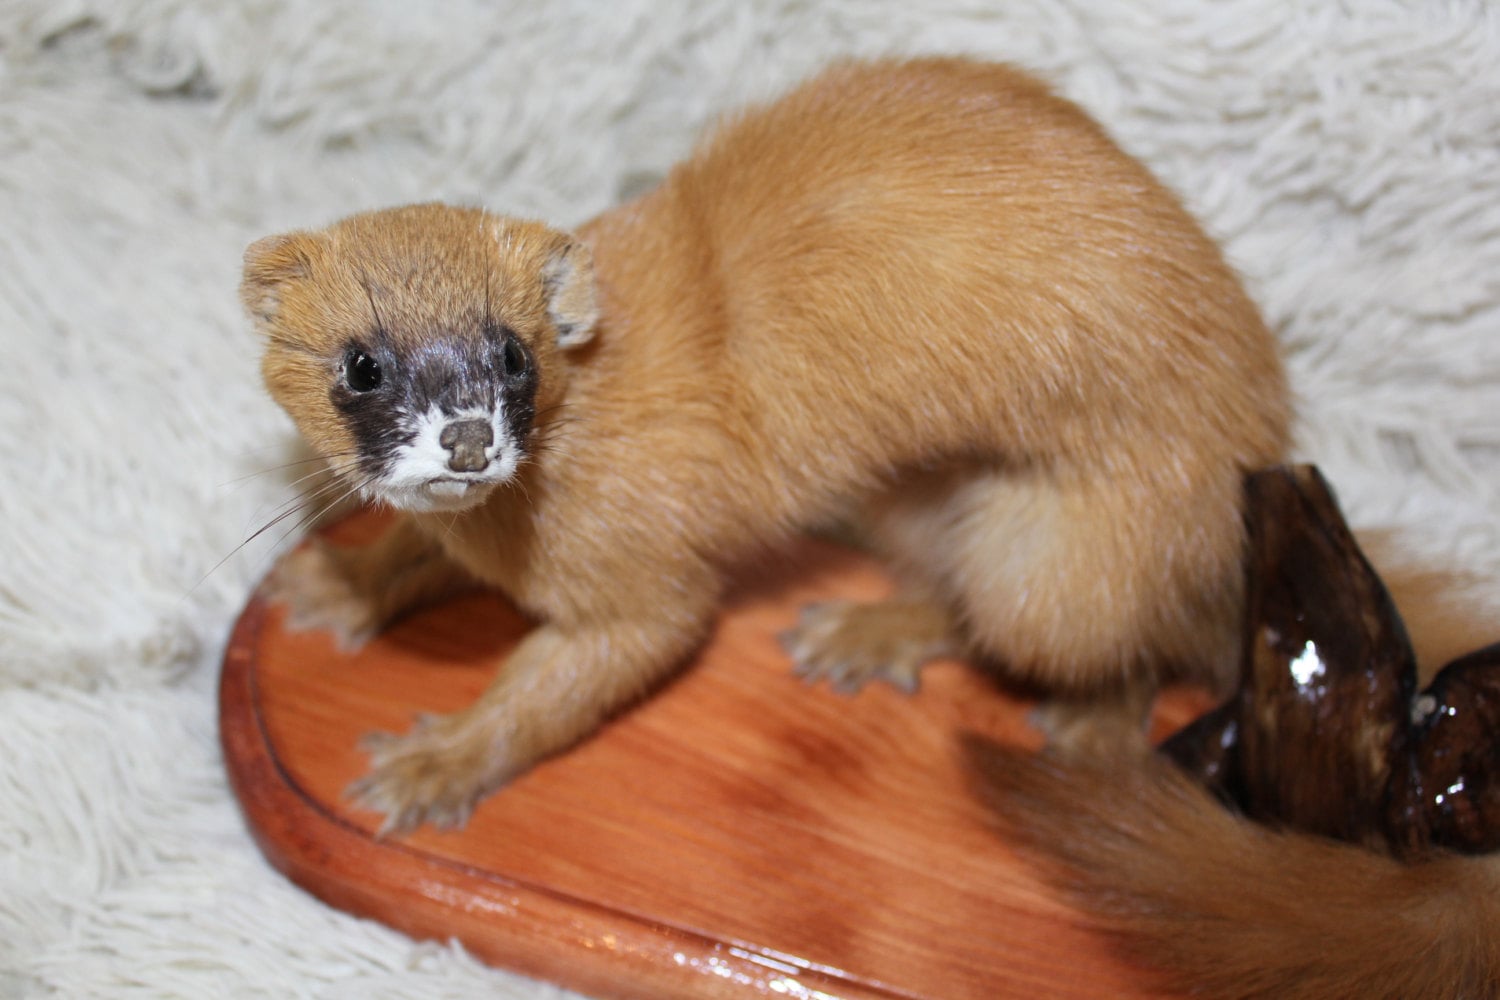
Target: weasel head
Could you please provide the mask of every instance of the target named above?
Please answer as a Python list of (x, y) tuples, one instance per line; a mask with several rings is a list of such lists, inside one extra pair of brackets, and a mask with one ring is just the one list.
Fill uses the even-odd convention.
[(596, 313), (590, 252), (578, 239), (539, 224), (441, 205), (420, 205), (356, 215), (325, 230), (267, 237), (246, 251), (241, 297), (267, 344), (261, 366), (268, 390), (337, 473), (371, 500), (409, 511), (461, 510), (482, 502), (494, 488), (513, 479), (530, 454), (536, 417), (560, 401), (563, 385), (559, 352), (574, 350), (591, 339)]

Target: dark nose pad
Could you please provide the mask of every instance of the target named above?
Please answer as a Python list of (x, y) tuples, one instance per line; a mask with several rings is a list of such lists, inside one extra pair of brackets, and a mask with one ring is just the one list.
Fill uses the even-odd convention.
[(451, 453), (446, 465), (455, 472), (475, 472), (483, 470), (489, 463), (485, 451), (494, 441), (493, 429), (488, 421), (481, 419), (469, 419), (450, 422), (440, 434), (439, 444)]

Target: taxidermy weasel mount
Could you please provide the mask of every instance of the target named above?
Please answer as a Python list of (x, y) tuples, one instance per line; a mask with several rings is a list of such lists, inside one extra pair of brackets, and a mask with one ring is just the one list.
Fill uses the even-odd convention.
[(355, 215), (326, 229), (264, 238), (247, 250), (241, 296), (264, 339), (263, 375), (270, 392), (351, 489), (400, 513), (394, 527), (366, 548), (307, 545), (282, 563), (270, 586), (298, 624), (329, 629), (352, 646), (407, 610), (478, 582), (500, 589), (537, 622), (473, 706), (376, 740), (357, 798), (386, 816), (383, 832), (463, 824), (478, 800), (542, 758), (569, 747), (680, 668), (706, 636), (733, 568), (836, 512), (852, 510), (905, 586), (889, 603), (811, 608), (785, 641), (800, 673), (851, 688), (879, 676), (910, 686), (925, 659), (965, 654), (1053, 696), (1041, 715), (1055, 744), (1075, 752), (1139, 741), (1144, 710), (1161, 682), (1185, 678), (1226, 689), (1236, 680), (1243, 595), (1243, 481), (1247, 471), (1279, 462), (1288, 448), (1288, 392), (1276, 343), (1218, 249), (1169, 192), (1078, 108), (1015, 69), (956, 58), (840, 64), (774, 102), (730, 117), (655, 189), (570, 233), (480, 210), (427, 204)]
[[(499, 588), (538, 622), (472, 707), (372, 741), (372, 770), (353, 791), (386, 817), (382, 833), (463, 824), (478, 800), (542, 758), (565, 749), (681, 667), (705, 637), (734, 567), (791, 541), (800, 529), (851, 509), (904, 585), (881, 605), (831, 604), (809, 609), (785, 641), (800, 674), (850, 689), (876, 676), (910, 687), (925, 659), (961, 654), (1050, 695), (1040, 717), (1063, 760), (1105, 760), (1105, 772), (998, 755), (979, 784), (1008, 821), (1139, 959), (1168, 972), (1174, 985), (1220, 996), (1490, 996), (1500, 978), (1496, 863), (1447, 857), (1414, 865), (1300, 832), (1266, 832), (1234, 816), (1144, 755), (1143, 713), (1162, 682), (1187, 679), (1229, 692), (1239, 677), (1246, 555), (1245, 474), (1285, 459), (1289, 396), (1276, 344), (1219, 251), (1169, 192), (1076, 107), (1014, 69), (955, 58), (841, 64), (775, 102), (731, 117), (655, 189), (570, 233), (474, 209), (422, 205), (358, 215), (323, 230), (265, 238), (247, 250), (241, 296), (265, 340), (265, 384), (348, 489), (399, 512), (393, 528), (364, 548), (308, 544), (284, 560), (269, 584), (299, 625), (325, 628), (355, 646), (405, 611), (478, 583)], [(1473, 647), (1437, 605), (1432, 575), (1385, 575), (1423, 664)]]

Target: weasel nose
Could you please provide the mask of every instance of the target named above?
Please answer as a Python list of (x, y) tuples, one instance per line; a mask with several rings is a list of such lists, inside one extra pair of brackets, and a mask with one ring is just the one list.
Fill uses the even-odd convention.
[(450, 452), (447, 464), (450, 469), (457, 472), (476, 472), (484, 469), (489, 464), (485, 451), (494, 441), (493, 429), (488, 421), (481, 419), (467, 419), (449, 423), (440, 434), (439, 444)]

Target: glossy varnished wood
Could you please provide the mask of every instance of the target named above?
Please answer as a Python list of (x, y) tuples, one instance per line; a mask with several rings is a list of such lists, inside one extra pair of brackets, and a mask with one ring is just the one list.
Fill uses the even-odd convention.
[[(366, 766), (356, 742), (367, 731), (405, 729), (416, 711), (452, 711), (476, 697), (526, 625), (498, 596), (477, 595), (409, 618), (356, 654), (340, 654), (323, 635), (284, 632), (281, 610), (252, 599), (230, 639), (221, 686), (222, 737), (231, 780), (260, 848), (279, 870), (332, 905), (380, 920), (420, 938), (455, 938), (486, 960), (605, 997), (1122, 997), (1143, 995), (1137, 978), (1015, 861), (965, 790), (955, 737), (970, 730), (1008, 742), (1036, 742), (1023, 721), (1026, 708), (959, 663), (934, 664), (915, 698), (878, 684), (850, 699), (796, 681), (774, 638), (808, 601), (879, 595), (889, 586), (877, 568), (852, 553), (810, 541), (795, 561), (766, 572), (743, 587), (698, 660), (681, 678), (579, 748), (534, 770), (483, 803), (461, 833), (423, 829), (397, 842), (374, 839), (379, 817), (351, 806), (341, 792)], [(1163, 711), (1160, 728), (1181, 721), (1193, 705), (1184, 701)], [(371, 530), (369, 520), (339, 527), (348, 536)]]

